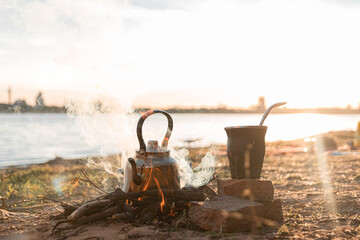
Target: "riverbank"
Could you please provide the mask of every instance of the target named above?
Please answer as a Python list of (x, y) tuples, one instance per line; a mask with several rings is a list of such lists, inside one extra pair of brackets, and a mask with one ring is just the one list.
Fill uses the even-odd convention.
[[(90, 224), (83, 229), (76, 228), (71, 231), (80, 233), (68, 239), (82, 239), (89, 237), (96, 239), (111, 239), (115, 234), (119, 239), (129, 237), (140, 239), (149, 236), (158, 239), (176, 239), (184, 236), (202, 239), (224, 238), (239, 239), (250, 239), (256, 236), (257, 239), (276, 238), (356, 238), (360, 232), (360, 203), (358, 194), (360, 189), (360, 150), (350, 150), (348, 143), (354, 140), (354, 132), (332, 132), (322, 135), (331, 138), (337, 143), (337, 148), (323, 153), (317, 152), (315, 138), (311, 138), (288, 141), (269, 142), (262, 172), (262, 178), (272, 180), (275, 190), (275, 198), (282, 199), (284, 222), (273, 228), (263, 228), (253, 236), (243, 233), (227, 235), (190, 229), (181, 229), (170, 226), (163, 228), (146, 225), (142, 226), (110, 220)], [(45, 164), (0, 170), (0, 191), (5, 200), (5, 209), (10, 212), (9, 216), (0, 218), (0, 236), (17, 236), (21, 234), (30, 238), (47, 239), (55, 221), (48, 218), (57, 214), (61, 207), (61, 202), (80, 203), (101, 194), (83, 175), (83, 170), (94, 184), (108, 191), (114, 189), (118, 182), (116, 178), (109, 174), (102, 168), (90, 168), (86, 166), (84, 161), (80, 159), (68, 160), (56, 159)], [(216, 172), (216, 178), (230, 177), (226, 154), (226, 147), (222, 145), (216, 145), (214, 153), (217, 159)], [(190, 148), (189, 156), (195, 165), (206, 153), (210, 148)], [(216, 189), (215, 180), (209, 184)], [(116, 161), (116, 156), (111, 156), (112, 161)]]
[[(253, 108), (236, 108), (218, 107), (214, 108), (208, 107), (204, 107), (200, 108), (167, 108), (161, 109), (170, 113), (186, 113), (190, 114), (207, 113), (216, 113), (220, 114), (229, 113), (252, 114), (263, 114), (265, 110), (257, 107)], [(64, 106), (59, 107), (57, 106), (45, 106), (37, 107), (25, 104), (26, 102), (21, 101), (18, 103), (10, 105), (4, 103), (0, 103), (0, 113), (67, 113), (67, 108)], [(272, 110), (272, 114), (290, 114), (301, 113), (334, 114), (360, 114), (360, 108), (301, 108), (289, 108), (283, 107), (281, 108), (276, 108)], [(101, 108), (101, 104), (95, 102), (93, 108), (97, 111), (103, 113), (109, 113)], [(134, 112), (137, 113), (145, 112), (152, 109), (141, 107), (134, 107)]]

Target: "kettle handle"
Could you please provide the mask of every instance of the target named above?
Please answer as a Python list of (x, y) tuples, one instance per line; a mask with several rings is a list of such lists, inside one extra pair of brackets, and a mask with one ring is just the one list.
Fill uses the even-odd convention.
[(139, 151), (141, 155), (145, 155), (146, 153), (146, 146), (143, 138), (142, 129), (143, 124), (146, 118), (153, 114), (157, 113), (161, 113), (165, 115), (167, 117), (168, 121), (168, 126), (167, 131), (161, 145), (162, 148), (167, 148), (168, 142), (172, 132), (173, 126), (173, 120), (170, 115), (166, 111), (158, 110), (150, 110), (144, 113), (143, 113), (138, 122), (137, 127), (137, 136), (139, 141), (140, 147), (140, 151)]

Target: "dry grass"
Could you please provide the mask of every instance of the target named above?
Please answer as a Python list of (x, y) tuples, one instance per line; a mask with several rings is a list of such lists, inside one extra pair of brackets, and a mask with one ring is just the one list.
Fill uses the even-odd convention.
[(115, 187), (117, 183), (116, 178), (106, 172), (102, 169), (89, 168), (82, 164), (73, 164), (64, 160), (63, 163), (51, 164), (35, 165), (23, 168), (13, 168), (5, 170), (0, 170), (0, 191), (1, 195), (5, 200), (7, 210), (12, 211), (18, 211), (20, 207), (23, 210), (28, 207), (27, 211), (31, 211), (34, 205), (42, 204), (50, 199), (61, 201), (81, 202), (100, 194), (85, 178), (81, 171), (84, 170), (94, 183), (99, 186), (103, 186), (103, 184), (106, 180), (108, 187)]

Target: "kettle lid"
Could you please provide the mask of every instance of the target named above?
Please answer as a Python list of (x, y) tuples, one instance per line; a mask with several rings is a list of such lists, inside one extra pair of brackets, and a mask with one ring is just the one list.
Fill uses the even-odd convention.
[(166, 153), (170, 151), (171, 150), (169, 150), (165, 148), (163, 148), (158, 145), (158, 141), (156, 140), (149, 140), (147, 145), (146, 148), (146, 153)]

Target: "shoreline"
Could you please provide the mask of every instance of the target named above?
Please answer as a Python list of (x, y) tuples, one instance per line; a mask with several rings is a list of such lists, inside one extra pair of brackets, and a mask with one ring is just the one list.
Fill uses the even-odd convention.
[(0, 175), (2, 171), (13, 170), (22, 170), (38, 166), (43, 166), (48, 165), (52, 166), (53, 165), (60, 165), (73, 166), (86, 165), (86, 163), (87, 159), (91, 158), (104, 160), (105, 159), (112, 159), (119, 155), (117, 154), (109, 154), (111, 155), (103, 156), (89, 156), (81, 158), (68, 158), (56, 157), (45, 162), (41, 163), (35, 163), (24, 165), (14, 165), (3, 167), (0, 168)]
[[(284, 109), (274, 109), (270, 114), (312, 114), (335, 115), (360, 115), (360, 109), (354, 109), (350, 110), (344, 109)], [(173, 114), (247, 114), (251, 115), (256, 114), (261, 114), (265, 113), (261, 111), (241, 110), (221, 110), (215, 109), (195, 110), (189, 109), (185, 110), (181, 110), (163, 109), (167, 112)], [(68, 114), (67, 111), (51, 111), (47, 112), (37, 111), (26, 111), (22, 112), (6, 111), (0, 111), (0, 114)], [(141, 110), (137, 110), (128, 114), (136, 113), (140, 114)], [(105, 115), (109, 113), (105, 112), (101, 113)]]

